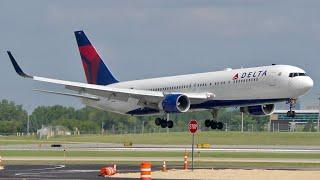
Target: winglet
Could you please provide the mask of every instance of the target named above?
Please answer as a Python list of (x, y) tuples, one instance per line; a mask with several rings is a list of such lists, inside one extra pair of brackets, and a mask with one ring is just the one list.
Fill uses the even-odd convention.
[(18, 75), (19, 75), (26, 78), (32, 78), (34, 77), (29, 75), (25, 73), (24, 73), (14, 58), (10, 51), (7, 51), (7, 53), (11, 61), (13, 66), (14, 66), (14, 68)]

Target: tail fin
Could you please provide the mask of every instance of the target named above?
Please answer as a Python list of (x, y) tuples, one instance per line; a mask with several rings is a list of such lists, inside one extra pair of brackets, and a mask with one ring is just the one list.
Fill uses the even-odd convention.
[(76, 38), (79, 49), (80, 54), (82, 61), (84, 70), (86, 75), (87, 81), (89, 84), (106, 85), (119, 82), (112, 74), (111, 72), (104, 63), (97, 52), (93, 45), (92, 45), (83, 31), (75, 31), (74, 33)]

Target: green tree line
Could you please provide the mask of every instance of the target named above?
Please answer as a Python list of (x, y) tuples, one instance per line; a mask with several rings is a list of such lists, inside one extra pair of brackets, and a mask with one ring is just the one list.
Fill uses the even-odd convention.
[[(29, 116), (30, 122), (30, 132), (35, 132), (43, 126), (54, 125), (61, 125), (67, 127), (70, 131), (78, 130), (82, 133), (101, 133), (102, 129), (104, 129), (105, 133), (132, 133), (151, 132), (163, 132), (167, 130), (156, 126), (155, 127), (154, 120), (157, 116), (138, 116), (122, 115), (110, 112), (103, 111), (88, 107), (84, 107), (80, 109), (76, 109), (72, 107), (67, 107), (59, 105), (52, 106), (37, 106)], [(24, 110), (22, 105), (18, 105), (5, 99), (0, 102), (0, 134), (7, 134), (27, 131), (27, 123), (28, 115), (26, 110)], [(174, 121), (174, 127), (169, 131), (188, 131), (187, 124), (190, 119), (196, 119), (204, 126), (204, 119), (213, 119), (209, 111), (203, 111), (201, 112), (193, 112), (178, 114), (171, 114), (170, 119)], [(226, 124), (229, 130), (239, 131), (241, 126), (241, 114), (238, 109), (223, 109), (219, 112), (218, 119)], [(244, 118), (244, 126), (245, 130), (263, 131), (267, 129), (268, 117), (256, 117), (245, 115)], [(202, 130), (207, 130), (203, 126)]]
[(8, 133), (21, 132), (23, 131), (25, 126), (26, 126), (27, 116), (27, 111), (25, 111), (22, 107), (22, 105), (15, 105), (15, 103), (7, 100), (2, 100), (0, 104), (0, 133), (4, 133), (4, 134)]

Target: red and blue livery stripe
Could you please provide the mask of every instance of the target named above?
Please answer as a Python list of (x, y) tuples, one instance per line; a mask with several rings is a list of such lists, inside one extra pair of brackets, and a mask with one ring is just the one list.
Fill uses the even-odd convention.
[(103, 85), (107, 85), (119, 82), (112, 74), (111, 72), (104, 63), (103, 61), (92, 44), (91, 44), (89, 40), (83, 31), (74, 31), (75, 34), (81, 58), (87, 81), (90, 84)]

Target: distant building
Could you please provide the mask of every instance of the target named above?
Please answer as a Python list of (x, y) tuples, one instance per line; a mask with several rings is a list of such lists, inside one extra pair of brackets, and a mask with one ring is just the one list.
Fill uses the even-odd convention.
[(71, 135), (71, 132), (68, 130), (69, 129), (63, 126), (43, 126), (41, 129), (37, 130), (37, 136), (41, 139), (45, 138), (48, 139), (51, 137), (61, 135)]
[(295, 118), (287, 117), (287, 111), (289, 110), (276, 110), (270, 117), (270, 131), (294, 131), (295, 127), (299, 125), (303, 125), (309, 122), (317, 123), (318, 119), (319, 110), (295, 110), (296, 114)]

